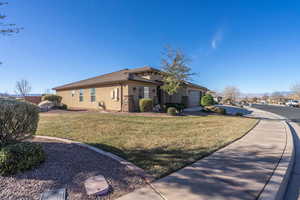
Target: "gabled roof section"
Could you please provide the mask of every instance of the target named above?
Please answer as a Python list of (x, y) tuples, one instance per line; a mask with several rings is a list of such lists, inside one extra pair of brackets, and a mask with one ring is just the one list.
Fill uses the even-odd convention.
[(201, 86), (200, 85), (189, 82), (185, 82), (185, 83), (187, 86), (196, 88), (201, 89), (208, 91), (209, 91), (209, 89), (205, 87)]
[(117, 83), (126, 81), (130, 80), (144, 82), (156, 84), (160, 84), (158, 82), (150, 80), (140, 77), (136, 76), (134, 73), (146, 72), (151, 71), (159, 71), (159, 70), (149, 67), (140, 67), (142, 68), (126, 69), (102, 75), (87, 79), (79, 81), (64, 85), (53, 88), (53, 90), (62, 90), (73, 89), (92, 86), (96, 85), (100, 85), (113, 83)]
[[(145, 72), (153, 72), (162, 73), (162, 71), (158, 69), (147, 66), (138, 68), (130, 69), (125, 69), (118, 71), (102, 75), (87, 79), (60, 86), (53, 88), (53, 90), (62, 90), (75, 89), (84, 88), (92, 86), (98, 86), (108, 84), (125, 82), (130, 80), (135, 81), (150, 83), (157, 85), (161, 85), (162, 83), (158, 81), (151, 80), (138, 76), (137, 74)], [(194, 87), (206, 90), (208, 90), (207, 88), (188, 82), (185, 83), (190, 87)]]

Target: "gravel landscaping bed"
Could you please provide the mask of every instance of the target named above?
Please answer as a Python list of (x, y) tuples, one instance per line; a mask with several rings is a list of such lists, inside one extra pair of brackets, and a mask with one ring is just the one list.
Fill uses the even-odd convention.
[[(134, 189), (146, 185), (142, 178), (136, 175), (131, 171), (116, 161), (74, 144), (68, 144), (53, 140), (39, 139), (36, 138), (31, 141), (42, 144), (47, 156), (46, 161), (40, 166), (38, 168), (11, 176), (6, 177), (0, 176), (0, 199), (17, 200), (35, 200), (40, 198), (40, 194), (48, 189), (52, 189), (67, 188), (68, 194), (68, 199), (72, 200), (109, 199), (115, 199), (124, 194), (133, 191)], [(111, 191), (109, 195), (105, 197), (87, 196), (84, 187), (84, 182), (88, 177), (102, 174), (106, 179), (111, 187)]]

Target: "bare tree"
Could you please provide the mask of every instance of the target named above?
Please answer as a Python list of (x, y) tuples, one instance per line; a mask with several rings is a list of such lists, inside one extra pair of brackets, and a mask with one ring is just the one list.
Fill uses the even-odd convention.
[(16, 90), (15, 92), (23, 97), (27, 96), (30, 92), (31, 91), (31, 87), (28, 81), (23, 79), (21, 80), (16, 82)]
[(237, 101), (238, 97), (239, 99), (240, 93), (240, 92), (238, 88), (234, 86), (228, 86), (224, 89), (223, 94), (225, 101), (229, 101), (233, 103), (233, 102)]
[[(22, 28), (16, 27), (16, 25), (15, 24), (5, 23), (4, 23), (0, 21), (0, 34), (3, 35), (10, 35), (14, 33), (18, 33)], [(5, 20), (7, 16), (5, 15), (0, 14), (0, 20)], [(0, 2), (0, 6), (2, 6), (8, 4), (7, 2)]]
[(162, 69), (164, 73), (163, 83), (162, 89), (170, 95), (177, 93), (178, 89), (180, 89), (185, 82), (189, 80), (192, 75), (195, 73), (191, 73), (191, 69), (188, 65), (188, 64), (190, 60), (185, 56), (183, 52), (179, 50), (175, 50), (170, 47), (166, 47), (163, 53), (162, 64)]
[[(21, 28), (22, 29), (24, 28), (17, 27), (15, 24), (7, 23), (4, 22), (7, 16), (2, 14), (0, 14), (0, 35), (12, 35), (12, 34), (20, 32)], [(0, 6), (2, 6), (8, 4), (7, 2), (0, 2)], [(1, 60), (0, 62), (0, 66), (2, 64)]]
[(299, 99), (300, 97), (300, 83), (298, 83), (294, 85), (291, 87), (291, 89), (294, 95), (295, 94)]

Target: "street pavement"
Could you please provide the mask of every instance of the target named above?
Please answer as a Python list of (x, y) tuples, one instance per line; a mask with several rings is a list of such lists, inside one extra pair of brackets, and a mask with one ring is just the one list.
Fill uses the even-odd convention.
[(300, 124), (300, 108), (289, 107), (285, 106), (268, 105), (254, 104), (253, 103), (252, 107), (277, 114), (285, 117), (292, 121)]

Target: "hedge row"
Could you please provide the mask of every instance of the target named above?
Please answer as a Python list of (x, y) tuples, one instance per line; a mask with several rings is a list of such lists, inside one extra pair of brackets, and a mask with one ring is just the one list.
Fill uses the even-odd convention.
[(26, 102), (22, 102), (14, 100), (3, 100), (3, 98), (0, 102), (0, 147), (5, 145), (11, 143), (24, 139), (26, 136), (30, 136), (35, 134), (38, 125), (39, 117), (39, 109), (36, 105)]

